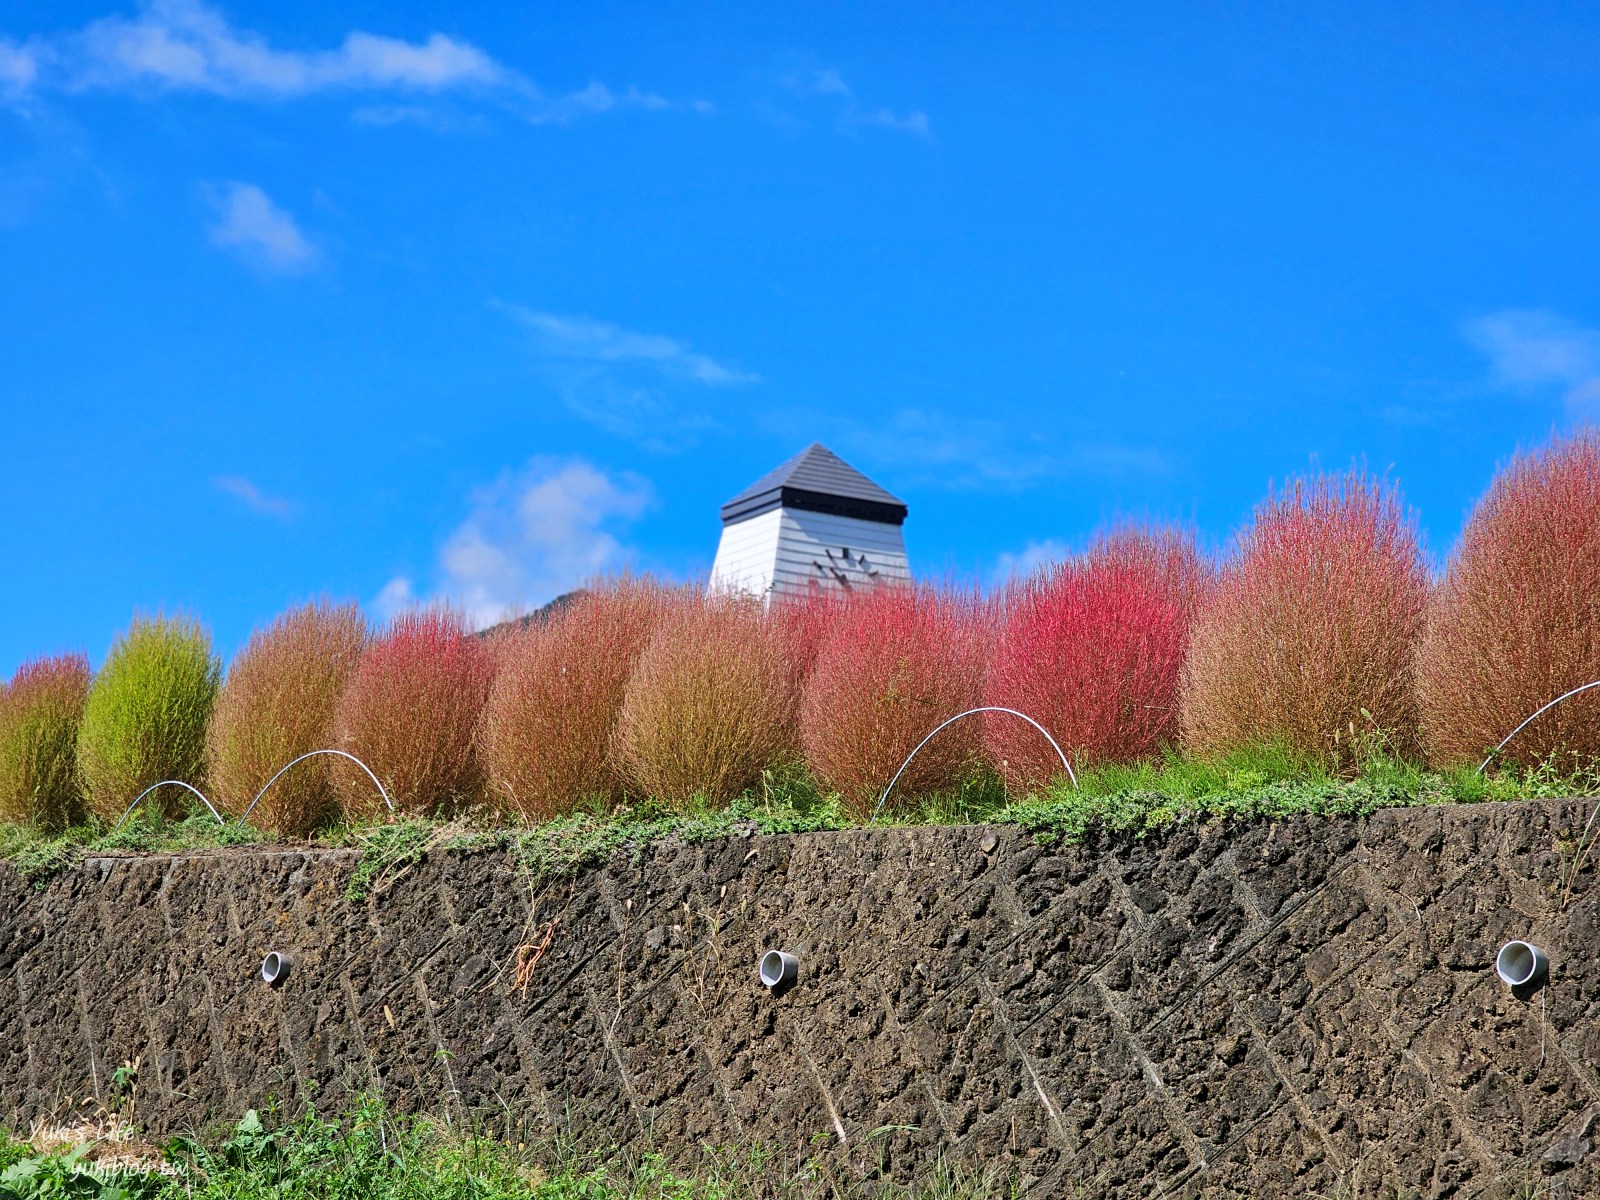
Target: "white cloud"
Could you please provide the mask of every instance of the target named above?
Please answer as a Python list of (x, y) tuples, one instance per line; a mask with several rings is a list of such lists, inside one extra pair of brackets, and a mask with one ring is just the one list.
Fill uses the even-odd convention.
[(635, 332), (584, 316), (562, 316), (517, 306), (501, 306), (515, 321), (536, 334), (545, 348), (554, 356), (597, 362), (635, 362), (645, 364), (664, 374), (713, 386), (731, 386), (758, 382), (758, 377), (729, 366), (691, 348), (683, 341), (660, 335)]
[(617, 436), (628, 438), (656, 451), (679, 450), (718, 422), (685, 398), (706, 389), (730, 389), (758, 383), (760, 377), (692, 348), (688, 342), (668, 336), (634, 331), (585, 316), (565, 316), (514, 305), (491, 302), (531, 335), (530, 343), (542, 371), (572, 412)]
[(220, 491), (233, 497), (255, 512), (282, 520), (290, 518), (294, 513), (296, 507), (291, 501), (265, 493), (252, 481), (245, 477), (224, 475), (212, 478), (213, 485)]
[[(831, 111), (835, 127), (840, 132), (853, 133), (865, 127), (911, 135), (927, 141), (934, 140), (928, 115), (919, 109), (901, 114), (885, 106), (865, 106), (859, 102), (855, 92), (836, 68), (806, 65), (789, 69), (781, 77), (782, 84), (797, 97), (801, 107)], [(757, 105), (757, 111), (769, 122), (791, 133), (805, 129), (807, 122), (794, 114), (775, 109), (768, 105)]]
[[(439, 557), (438, 586), (428, 600), (449, 603), (481, 627), (535, 607), (601, 574), (626, 566), (630, 551), (617, 535), (651, 506), (654, 493), (648, 481), (632, 473), (609, 474), (582, 460), (538, 459), (472, 494), (470, 516), (446, 538)], [(412, 579), (402, 576), (389, 581), (372, 603), (384, 617), (420, 601)]]
[(1549, 310), (1504, 310), (1467, 322), (1466, 333), (1469, 341), (1489, 358), (1498, 383), (1521, 390), (1559, 388), (1570, 411), (1591, 412), (1600, 407), (1600, 332)]
[(847, 126), (863, 126), (874, 127), (896, 132), (906, 133), (927, 140), (933, 139), (927, 114), (919, 110), (913, 110), (902, 116), (886, 108), (881, 107), (870, 111), (860, 112), (847, 112), (841, 119), (841, 123)]
[(42, 82), (40, 64), (48, 59), (50, 83), (69, 90), (100, 89), (151, 93), (189, 91), (233, 98), (265, 100), (296, 98), (322, 92), (389, 93), (434, 96), (456, 92), (491, 97), (514, 115), (533, 123), (566, 123), (587, 116), (622, 110), (710, 109), (704, 101), (675, 102), (635, 86), (618, 91), (596, 81), (567, 95), (547, 95), (526, 77), (468, 41), (435, 31), (415, 41), (359, 30), (350, 31), (331, 50), (275, 46), (264, 34), (234, 26), (221, 11), (199, 0), (144, 0), (133, 15), (111, 15), (91, 22), (78, 31), (35, 41), (30, 48), (0, 40), (0, 94)]
[(1001, 584), (1030, 577), (1041, 569), (1071, 557), (1072, 551), (1066, 544), (1055, 539), (1029, 540), (1020, 551), (1003, 552), (998, 556), (993, 576), (994, 581)]
[(135, 17), (111, 16), (90, 23), (73, 40), (79, 53), (76, 85), (113, 88), (140, 85), (232, 95), (294, 96), (329, 88), (438, 90), (462, 86), (493, 86), (507, 83), (513, 75), (476, 46), (435, 32), (419, 43), (353, 30), (335, 50), (299, 51), (276, 49), (261, 34), (234, 28), (220, 12), (194, 0), (150, 0)]
[(31, 48), (0, 37), (0, 98), (16, 97), (26, 94), (36, 82), (39, 72), (39, 65), (36, 53)]
[(316, 262), (318, 254), (289, 213), (275, 205), (262, 189), (253, 184), (234, 182), (219, 188), (214, 196), (218, 218), (209, 233), (213, 244), (238, 251), (271, 269), (288, 272), (307, 269)]

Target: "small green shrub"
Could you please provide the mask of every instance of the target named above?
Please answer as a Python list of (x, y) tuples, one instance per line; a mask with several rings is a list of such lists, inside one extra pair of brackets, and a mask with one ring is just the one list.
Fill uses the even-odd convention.
[[(176, 779), (195, 784), (203, 775), (207, 721), (219, 686), (220, 664), (212, 653), (209, 634), (196, 622), (184, 617), (137, 618), (114, 644), (88, 695), (77, 743), (79, 773), (87, 806), (104, 821), (115, 821), (142, 790), (162, 780)], [(172, 787), (160, 791), (146, 803), (158, 802), (162, 812), (176, 816), (188, 809), (187, 793)]]
[(0, 821), (29, 824), (52, 833), (84, 818), (76, 775), (76, 742), (90, 682), (88, 659), (82, 655), (64, 655), (25, 663), (0, 693)]

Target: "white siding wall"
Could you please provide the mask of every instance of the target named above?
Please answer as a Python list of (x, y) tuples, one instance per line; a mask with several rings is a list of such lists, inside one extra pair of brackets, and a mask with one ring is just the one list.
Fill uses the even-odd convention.
[(828, 564), (828, 549), (837, 556), (846, 547), (855, 555), (864, 555), (876, 571), (876, 578), (882, 582), (910, 581), (910, 570), (900, 526), (792, 509), (776, 509), (723, 529), (710, 583), (711, 589), (765, 594), (769, 591), (803, 592), (813, 580), (828, 587), (832, 578), (815, 564)]
[(782, 509), (774, 509), (723, 528), (709, 583), (710, 590), (764, 595), (771, 587), (779, 527), (784, 514)]

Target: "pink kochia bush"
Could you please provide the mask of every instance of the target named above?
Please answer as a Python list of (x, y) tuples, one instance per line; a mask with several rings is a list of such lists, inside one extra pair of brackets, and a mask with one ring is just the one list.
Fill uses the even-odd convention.
[(1197, 620), (1183, 677), (1181, 720), (1187, 747), (1202, 755), (1214, 755), (1254, 743), (1274, 743), (1337, 768), (1350, 768), (1367, 747), (1408, 755), (1417, 747), (1417, 704), (1412, 665), (1422, 630), (1429, 583), (1413, 517), (1392, 485), (1355, 472), (1295, 482), (1285, 494), (1270, 496), (1260, 505)]
[[(482, 796), (483, 772), (476, 745), (476, 729), (493, 681), (496, 657), (483, 640), (467, 634), (459, 617), (446, 610), (426, 610), (397, 616), (384, 634), (369, 645), (352, 674), (337, 707), (334, 724), (337, 747), (359, 757), (384, 784), (398, 812), (413, 815), (449, 814), (474, 804)], [(367, 776), (351, 763), (331, 760), (336, 789), (347, 816), (358, 817), (383, 816), (384, 806)]]
[[(807, 680), (800, 710), (801, 739), (808, 764), (820, 783), (837, 792), (855, 814), (870, 815), (884, 787), (916, 745), (943, 721), (981, 703), (986, 643), (984, 620), (989, 610), (976, 596), (919, 585), (882, 585), (852, 594), (823, 631), (814, 666)], [(899, 799), (954, 787), (980, 751), (982, 724), (971, 717), (944, 730), (916, 756), (896, 787)]]
[(367, 623), (356, 605), (321, 602), (294, 608), (253, 634), (232, 662), (210, 717), (207, 741), (208, 776), (215, 803), (237, 818), (261, 794), (250, 822), (281, 835), (304, 835), (335, 811), (333, 756), (314, 756), (286, 771), (264, 794), (260, 791), (284, 767), (303, 754), (334, 747), (334, 712), (349, 678), (362, 656), (368, 637)]
[(52, 833), (83, 820), (85, 813), (77, 784), (75, 754), (78, 731), (89, 689), (91, 670), (83, 654), (68, 654), (24, 662), (9, 683), (0, 688), (0, 822), (28, 824)]
[(503, 644), (501, 668), (483, 715), (482, 744), (494, 800), (500, 808), (532, 822), (562, 815), (584, 801), (613, 802), (621, 798), (624, 779), (614, 753), (614, 736), (628, 682), (671, 594), (657, 584), (624, 578), (590, 590), (540, 624), (516, 632)]
[[(1018, 710), (1040, 722), (1061, 745), (1074, 765), (1147, 760), (1178, 739), (1178, 684), (1196, 608), (1208, 585), (1208, 569), (1196, 552), (1193, 537), (1176, 530), (1125, 529), (1099, 540), (1082, 556), (1057, 565), (1005, 591), (1002, 626), (989, 668), (986, 703)], [(987, 750), (1005, 772), (1035, 786), (1062, 772), (1060, 759), (1039, 732), (1011, 715), (994, 713), (987, 717)]]
[(615, 734), (615, 752), (631, 786), (682, 809), (699, 800), (723, 805), (760, 780), (762, 771), (779, 759), (792, 742), (794, 698), (790, 667), (784, 658), (782, 640), (758, 601), (680, 592), (664, 610), (626, 688)]
[[(1418, 670), (1424, 736), (1429, 758), (1441, 764), (1479, 761), (1526, 717), (1572, 688), (1600, 679), (1600, 433), (1586, 430), (1516, 458), (1498, 475), (1470, 517), (1431, 605)], [(1592, 760), (1600, 756), (1600, 688), (1568, 699), (1533, 722), (1505, 748), (1506, 760), (1528, 765), (1565, 753)]]

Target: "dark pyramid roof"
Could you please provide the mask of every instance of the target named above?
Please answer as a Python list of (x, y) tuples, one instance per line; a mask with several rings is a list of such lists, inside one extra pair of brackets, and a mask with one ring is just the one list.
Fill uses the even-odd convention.
[(897, 525), (905, 520), (908, 510), (903, 502), (849, 465), (821, 444), (815, 443), (755, 482), (721, 507), (723, 525), (731, 524), (780, 507), (815, 511)]

